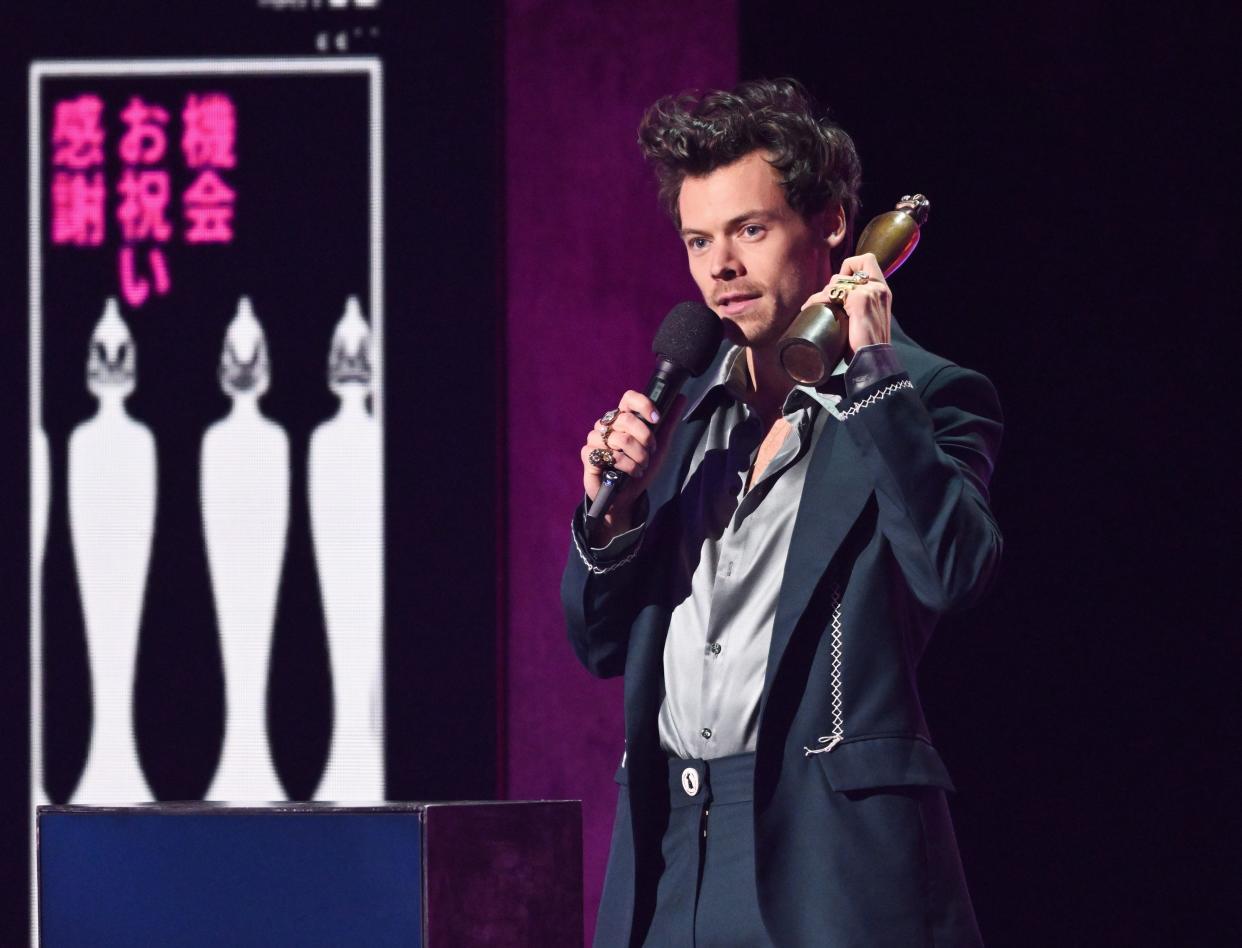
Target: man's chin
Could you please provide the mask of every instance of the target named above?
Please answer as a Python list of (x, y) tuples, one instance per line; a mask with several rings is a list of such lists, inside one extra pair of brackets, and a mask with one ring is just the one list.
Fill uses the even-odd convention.
[(722, 326), (724, 338), (732, 344), (740, 346), (746, 346), (750, 344), (743, 329), (738, 324), (728, 317), (721, 317)]

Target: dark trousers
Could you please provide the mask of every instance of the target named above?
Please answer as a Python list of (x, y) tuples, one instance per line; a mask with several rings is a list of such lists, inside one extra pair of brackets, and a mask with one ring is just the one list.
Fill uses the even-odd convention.
[(642, 945), (654, 948), (763, 948), (772, 944), (760, 918), (755, 879), (753, 806), (754, 754), (745, 754), (711, 760), (669, 760), (668, 785), (671, 815), (661, 844), (664, 867), (658, 883), (655, 913)]

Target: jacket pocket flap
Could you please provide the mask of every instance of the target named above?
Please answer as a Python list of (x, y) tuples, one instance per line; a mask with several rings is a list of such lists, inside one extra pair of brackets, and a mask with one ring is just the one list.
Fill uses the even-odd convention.
[(828, 752), (815, 755), (834, 791), (849, 791), (902, 786), (930, 786), (952, 791), (954, 788), (942, 759), (934, 747), (922, 739), (910, 737), (879, 737), (844, 741)]

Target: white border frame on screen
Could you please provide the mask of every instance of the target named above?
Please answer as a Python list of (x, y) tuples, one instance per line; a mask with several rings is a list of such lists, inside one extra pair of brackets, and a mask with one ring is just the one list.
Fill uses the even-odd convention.
[[(31, 478), (29, 548), (31, 552), (30, 597), (30, 920), (31, 945), (39, 945), (36, 810), (42, 791), (42, 621), (40, 603), (42, 564), (34, 561), (37, 528), (34, 506), (36, 438), (42, 423), (42, 158), (42, 81), (46, 78), (99, 78), (141, 76), (362, 74), (369, 77), (369, 98), (370, 308), (373, 360), (373, 409), (380, 433), (384, 431), (383, 210), (383, 132), (382, 63), (378, 57), (344, 56), (336, 57), (292, 57), (108, 60), (41, 60), (30, 63), (28, 99), (29, 216), (28, 221), (29, 292), (29, 394)], [(383, 441), (381, 436), (381, 497), (383, 493)]]

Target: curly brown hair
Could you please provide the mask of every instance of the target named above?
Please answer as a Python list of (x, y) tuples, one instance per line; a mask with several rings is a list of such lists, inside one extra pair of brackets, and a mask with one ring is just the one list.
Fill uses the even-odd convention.
[(685, 177), (702, 177), (757, 150), (767, 151), (769, 163), (780, 174), (780, 183), (790, 207), (807, 219), (832, 206), (844, 209), (848, 235), (853, 233), (854, 221), (860, 207), (861, 165), (851, 136), (821, 113), (810, 93), (795, 79), (745, 81), (731, 91), (716, 90), (705, 94), (691, 93), (660, 98), (645, 112), (637, 133), (644, 158), (653, 166), (658, 180), (660, 201), (679, 229), (681, 225), (678, 204), (680, 189)]

